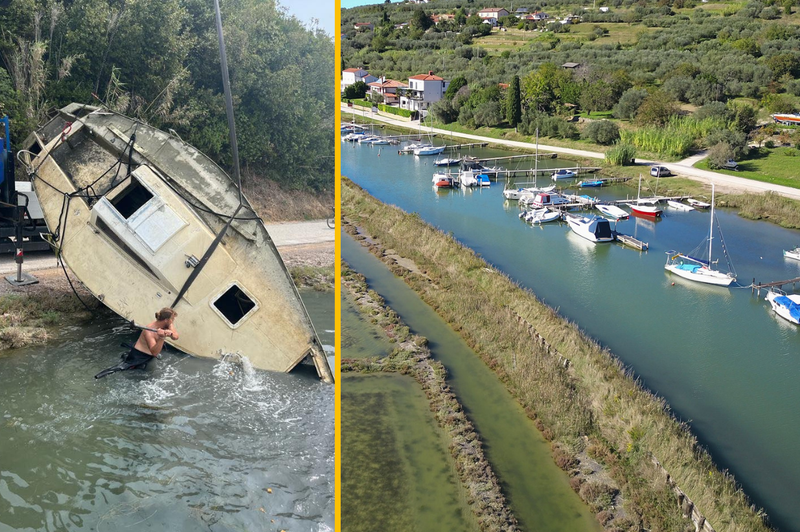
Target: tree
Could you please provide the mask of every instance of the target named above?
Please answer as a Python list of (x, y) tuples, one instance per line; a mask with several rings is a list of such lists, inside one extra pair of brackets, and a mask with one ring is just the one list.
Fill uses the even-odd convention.
[(585, 110), (590, 113), (594, 111), (604, 111), (610, 109), (614, 102), (612, 86), (603, 80), (598, 80), (591, 83), (585, 83), (582, 87), (580, 99), (581, 107)]
[(346, 87), (344, 93), (344, 99), (363, 99), (368, 91), (368, 87), (366, 83), (362, 81), (358, 81), (353, 84)]
[(499, 125), (503, 118), (501, 106), (499, 102), (495, 101), (489, 101), (478, 106), (474, 111), (474, 124), (478, 127), (493, 127)]
[(708, 164), (710, 168), (715, 169), (723, 168), (727, 161), (734, 158), (734, 152), (730, 145), (724, 142), (720, 142), (709, 149), (708, 156)]
[(430, 28), (433, 24), (433, 22), (429, 15), (422, 9), (416, 9), (412, 14), (409, 24), (412, 29), (416, 29), (418, 30), (425, 31)]
[(451, 100), (455, 95), (463, 86), (467, 85), (467, 82), (464, 76), (459, 75), (452, 79), (447, 89), (444, 94), (445, 99)]
[(646, 90), (640, 89), (629, 89), (624, 92), (615, 106), (613, 107), (612, 112), (613, 116), (620, 119), (632, 119), (647, 96), (648, 94)]
[(636, 121), (642, 125), (664, 125), (669, 122), (670, 118), (679, 112), (679, 108), (673, 99), (668, 95), (661, 91), (654, 91), (643, 101), (636, 114)]
[(522, 115), (521, 103), (520, 82), (519, 76), (515, 75), (512, 80), (506, 94), (505, 117), (510, 126), (516, 128), (517, 124), (521, 121)]
[(592, 121), (587, 125), (582, 134), (583, 139), (588, 139), (598, 144), (607, 145), (612, 144), (620, 138), (619, 131), (619, 127), (613, 122), (608, 120)]

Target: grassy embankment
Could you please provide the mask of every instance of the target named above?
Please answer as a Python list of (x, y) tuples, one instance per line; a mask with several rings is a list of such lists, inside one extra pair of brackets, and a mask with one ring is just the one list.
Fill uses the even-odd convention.
[(390, 341), (398, 346), (390, 355), (379, 359), (342, 359), (341, 372), (396, 372), (413, 377), (422, 387), (439, 426), (445, 431), (451, 442), (449, 446), (463, 489), (468, 493), (468, 502), (481, 529), (485, 531), (517, 531), (516, 520), (508, 507), (497, 480), (485, 456), (478, 436), (457, 400), (446, 383), (446, 370), (442, 364), (432, 359), (425, 338), (411, 334), (409, 329), (394, 311), (386, 307), (385, 302), (375, 291), (369, 290), (364, 277), (342, 264), (342, 280), (343, 286), (358, 308), (386, 333)]
[(82, 299), (92, 311), (87, 310), (64, 282), (55, 284), (48, 283), (40, 287), (35, 285), (24, 292), (14, 292), (0, 295), (0, 350), (23, 347), (27, 345), (44, 343), (56, 334), (58, 328), (65, 325), (86, 321), (92, 318), (96, 312), (108, 312), (94, 297), (79, 285), (76, 287)]
[[(731, 476), (719, 470), (685, 425), (674, 418), (665, 402), (641, 387), (629, 370), (615, 357), (550, 308), (447, 235), (424, 223), (419, 217), (382, 204), (345, 179), (342, 189), (342, 207), (345, 218), (381, 244), (371, 251), (381, 255), (380, 245), (416, 262), (424, 275), (415, 274), (395, 264), (391, 270), (403, 279), (454, 328), (508, 387), (558, 451), (559, 463), (570, 468), (584, 452), (602, 464), (624, 494), (626, 518), (605, 523), (608, 530), (626, 530), (636, 527), (661, 530), (683, 530), (688, 524), (681, 516), (679, 501), (654, 458), (664, 466), (673, 480), (718, 531), (753, 532), (769, 530), (760, 513), (754, 510)], [(563, 460), (566, 452), (576, 460)]]

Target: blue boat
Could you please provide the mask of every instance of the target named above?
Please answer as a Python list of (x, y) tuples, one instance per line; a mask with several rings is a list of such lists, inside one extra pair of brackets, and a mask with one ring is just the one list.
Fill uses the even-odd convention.
[(578, 186), (582, 188), (589, 187), (599, 187), (603, 186), (605, 182), (602, 180), (593, 180), (589, 181), (579, 181)]
[(477, 186), (490, 186), (491, 183), (488, 175), (484, 174), (479, 174), (481, 175), (476, 176), (477, 182)]

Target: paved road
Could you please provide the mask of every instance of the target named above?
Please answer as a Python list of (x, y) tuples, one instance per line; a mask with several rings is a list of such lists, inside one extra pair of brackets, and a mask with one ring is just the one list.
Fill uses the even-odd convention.
[[(335, 240), (335, 231), (327, 227), (326, 220), (316, 220), (301, 222), (291, 222), (265, 225), (277, 247), (281, 247), (332, 242)], [(24, 257), (23, 271), (31, 271), (56, 268), (57, 264), (54, 254), (48, 251), (40, 252), (27, 252)], [(0, 256), (0, 276), (16, 273), (16, 264), (14, 260), (14, 253)]]
[[(703, 156), (689, 158), (679, 162), (675, 163), (637, 159), (637, 164), (643, 166), (643, 172), (648, 170), (645, 167), (655, 164), (666, 165), (674, 174), (707, 183), (713, 180), (718, 187), (733, 191), (750, 192), (761, 192), (772, 191), (793, 199), (800, 200), (800, 189), (766, 183), (715, 172), (695, 168), (691, 165), (695, 163)], [(480, 142), (485, 142), (530, 150), (535, 149), (535, 145), (527, 142), (514, 141), (461, 133), (435, 128), (422, 128), (426, 132), (431, 131), (439, 135), (453, 136)], [(561, 153), (593, 159), (604, 159), (605, 155), (599, 152), (539, 144), (539, 151)], [(356, 114), (399, 127), (414, 129), (415, 122), (387, 117), (365, 111), (356, 111)], [(340, 104), (343, 112), (351, 113), (353, 108), (348, 108), (346, 104)]]

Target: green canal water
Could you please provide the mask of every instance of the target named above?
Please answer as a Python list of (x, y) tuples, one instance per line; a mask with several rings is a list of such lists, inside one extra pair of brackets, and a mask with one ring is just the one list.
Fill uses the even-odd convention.
[[(512, 509), (524, 530), (545, 530), (549, 532), (572, 532), (601, 530), (592, 515), (569, 486), (567, 476), (554, 464), (549, 446), (521, 408), (496, 377), (454, 331), (401, 280), (397, 278), (379, 261), (346, 234), (342, 239), (342, 257), (357, 271), (365, 276), (370, 287), (386, 299), (387, 305), (396, 311), (413, 332), (427, 338), (433, 357), (445, 365), (448, 371), (448, 381), (480, 435), (489, 461), (498, 477)], [(342, 435), (346, 437), (348, 431), (343, 413)], [(343, 399), (347, 389), (346, 381), (342, 387)]]
[[(0, 531), (109, 531), (132, 530), (191, 531), (329, 531), (334, 529), (334, 387), (320, 382), (313, 371), (285, 374), (266, 372), (208, 359), (191, 358), (172, 350), (144, 371), (128, 371), (97, 380), (92, 375), (117, 362), (123, 342), (136, 340), (127, 329), (114, 320), (63, 330), (58, 341), (42, 346), (0, 352)], [(303, 293), (303, 298), (331, 360), (334, 341), (333, 294)]]
[(388, 336), (379, 328), (367, 322), (349, 298), (343, 293), (342, 297), (341, 336), (341, 346), (344, 357), (351, 358), (382, 357), (391, 353), (394, 345), (389, 342)]
[(428, 401), (418, 383), (411, 377), (393, 374), (382, 374), (365, 376), (344, 374), (341, 381), (342, 489), (342, 508), (341, 529), (347, 532), (370, 532), (378, 530), (413, 530), (417, 532), (475, 532), (479, 530), (467, 504), (448, 450), (448, 441), (437, 425), (429, 408)]
[[(765, 508), (775, 526), (784, 531), (800, 531), (800, 408), (800, 329), (774, 315), (764, 297), (754, 297), (749, 288), (720, 288), (683, 281), (663, 270), (667, 250), (692, 251), (707, 235), (709, 212), (675, 212), (667, 209), (659, 222), (636, 218), (620, 222), (618, 229), (650, 243), (650, 252), (642, 253), (614, 244), (595, 245), (574, 235), (565, 224), (532, 227), (519, 220), (517, 202), (503, 202), (501, 183), (482, 190), (434, 191), (431, 186), (432, 159), (399, 155), (394, 151), (342, 143), (342, 173), (382, 201), (419, 214), (423, 220), (449, 233), (533, 292), (610, 349), (635, 371), (645, 386), (666, 399), (680, 419), (686, 420), (721, 468), (730, 470), (757, 505)], [(754, 279), (765, 282), (800, 277), (800, 262), (783, 259), (782, 251), (800, 245), (800, 232), (738, 217), (735, 213), (718, 208), (717, 215), (742, 286)], [(606, 187), (589, 192), (608, 199), (626, 198), (630, 188)], [(496, 150), (478, 150), (478, 156), (510, 155)], [(661, 187), (668, 187), (668, 178), (661, 180)]]

